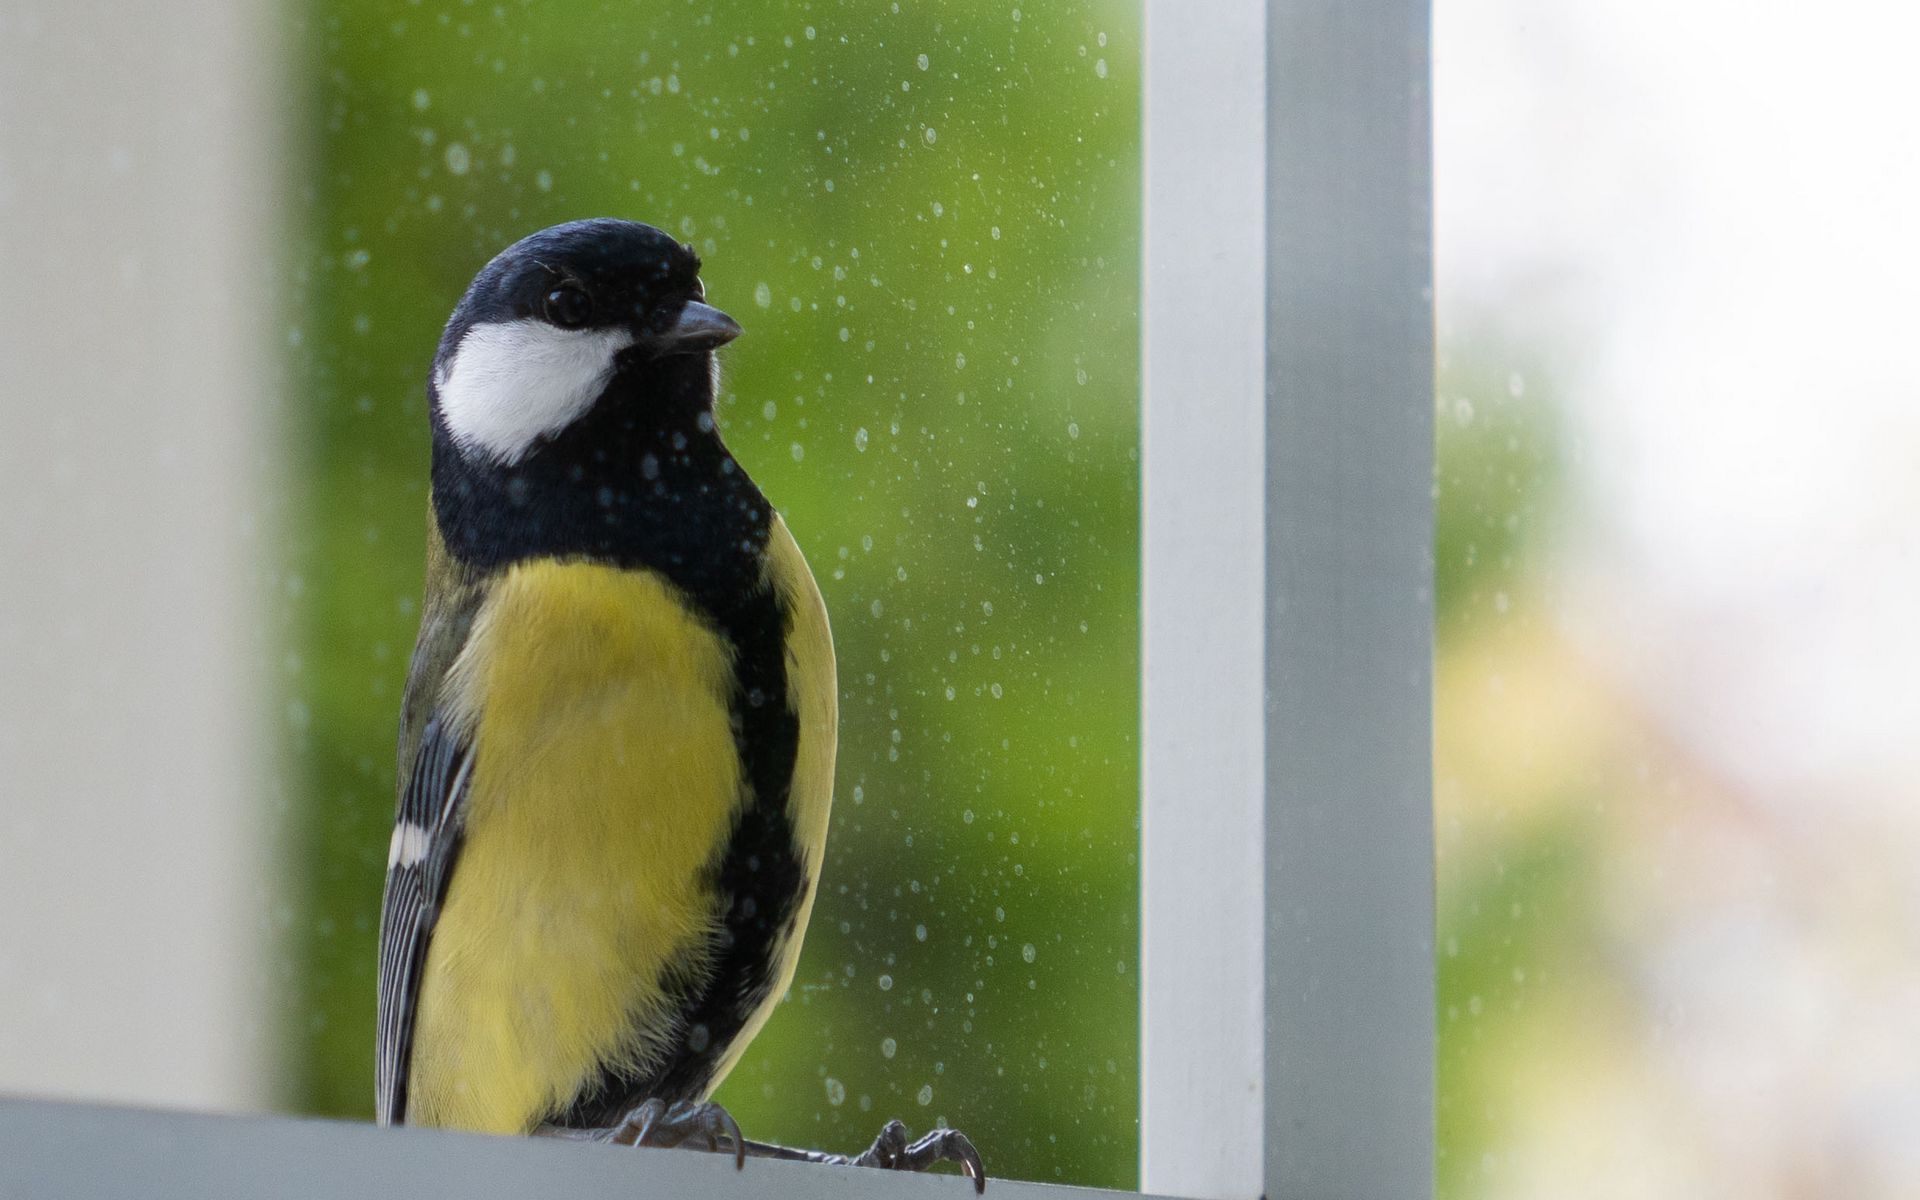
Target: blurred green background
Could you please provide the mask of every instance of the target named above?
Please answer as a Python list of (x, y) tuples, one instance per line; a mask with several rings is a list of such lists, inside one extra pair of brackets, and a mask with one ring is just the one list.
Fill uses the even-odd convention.
[[(305, 896), (285, 923), (292, 939), (283, 1104), (300, 1112), (370, 1116), (374, 935), (392, 802), (394, 715), (416, 621), (425, 521), (425, 368), (444, 318), (478, 266), (511, 240), (550, 223), (604, 213), (651, 221), (698, 246), (710, 296), (748, 329), (726, 353), (721, 418), (729, 443), (791, 521), (827, 596), (840, 656), (843, 714), (837, 807), (819, 903), (793, 993), (719, 1094), (754, 1136), (845, 1151), (861, 1147), (887, 1118), (968, 1129), (996, 1174), (1126, 1188), (1137, 1183), (1137, 933), (1139, 13), (1132, 5), (1073, 3), (1035, 7), (842, 3), (512, 6), (326, 0), (311, 7), (303, 37), (309, 118), (291, 351), (301, 426), (286, 684), (302, 802), (295, 851)], [(1533, 618), (1563, 474), (1548, 375), (1492, 328), (1449, 335), (1438, 387), (1437, 613), (1442, 1195), (1476, 1195), (1483, 1149), (1508, 1137), (1514, 1040), (1549, 1012), (1593, 884), (1592, 809), (1576, 796), (1514, 814), (1519, 798), (1563, 787), (1564, 761), (1518, 775), (1503, 735), (1517, 713), (1555, 710), (1468, 693), (1483, 672), (1555, 671), (1561, 652)]]
[(859, 3), (493, 4), (314, 0), (301, 27), (304, 147), (291, 342), (298, 445), (285, 685), (293, 756), (303, 788), (293, 846), (302, 895), (291, 915), (284, 1105), (299, 1111), (362, 1117), (371, 1113), (375, 925), (392, 809), (394, 716), (416, 621), (425, 523), (425, 370), (443, 321), (476, 269), (514, 238), (560, 220), (610, 214), (659, 224), (700, 249), (709, 296), (748, 330), (727, 352), (720, 415), (729, 444), (788, 518), (819, 578), (836, 628), (843, 710), (837, 808), (817, 910), (792, 994), (719, 1094), (753, 1136), (839, 1150), (860, 1149), (888, 1118), (966, 1128), (996, 1174), (1124, 1187), (1137, 1179), (1138, 9), (1128, 4), (962, 5)]

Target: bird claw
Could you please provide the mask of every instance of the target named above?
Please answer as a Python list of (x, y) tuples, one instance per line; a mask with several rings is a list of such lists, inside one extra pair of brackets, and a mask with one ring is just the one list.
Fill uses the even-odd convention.
[(704, 1149), (721, 1153), (724, 1144), (734, 1155), (737, 1169), (744, 1167), (747, 1143), (735, 1119), (721, 1105), (705, 1102), (676, 1101), (670, 1105), (658, 1098), (651, 1098), (637, 1106), (609, 1133), (608, 1140), (616, 1144), (668, 1148), (705, 1141)]
[(940, 1127), (909, 1143), (907, 1127), (897, 1119), (887, 1123), (868, 1150), (848, 1160), (851, 1165), (920, 1172), (941, 1161), (956, 1163), (972, 1181), (977, 1194), (985, 1191), (985, 1176), (983, 1164), (976, 1149), (963, 1132)]

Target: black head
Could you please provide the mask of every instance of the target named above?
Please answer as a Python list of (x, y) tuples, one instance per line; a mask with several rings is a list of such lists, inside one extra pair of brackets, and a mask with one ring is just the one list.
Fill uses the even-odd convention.
[(506, 466), (522, 461), (603, 403), (645, 406), (654, 398), (681, 411), (688, 405), (711, 406), (713, 350), (740, 334), (739, 325), (705, 301), (698, 256), (660, 230), (637, 222), (603, 218), (561, 224), (528, 236), (505, 250), (480, 271), (450, 319), (435, 357), (430, 390), (434, 423), (460, 453)]

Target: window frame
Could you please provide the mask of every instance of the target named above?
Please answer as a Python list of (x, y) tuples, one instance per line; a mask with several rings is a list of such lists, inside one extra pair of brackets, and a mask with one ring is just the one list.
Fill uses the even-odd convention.
[(1434, 931), (1431, 753), (1433, 379), (1429, 8), (1419, 0), (1231, 0), (1198, 8), (1148, 0), (1144, 52), (1142, 1050), (1142, 1188), (1217, 1200), (1265, 1196), (1431, 1196), (1433, 1187)]
[[(1432, 500), (1432, 314), (1429, 7), (1419, 0), (1146, 0), (1143, 61), (1142, 789), (1141, 1180), (1145, 1193), (1220, 1200), (1294, 1195), (1430, 1197), (1433, 1159), (1433, 844), (1431, 810)], [(667, 1194), (849, 1197), (960, 1194), (954, 1181), (766, 1162), (738, 1174), (719, 1156), (608, 1149), (287, 1118), (231, 1118), (0, 1099), (0, 1179), (33, 1196), (107, 1194), (140, 1177), (149, 1196), (627, 1194), (639, 1179)], [(1056, 1186), (995, 1179), (1001, 1200), (1064, 1195)]]

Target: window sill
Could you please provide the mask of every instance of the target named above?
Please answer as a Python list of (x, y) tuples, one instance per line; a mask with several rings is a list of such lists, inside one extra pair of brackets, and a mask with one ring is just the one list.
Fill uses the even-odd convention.
[[(961, 1175), (914, 1175), (865, 1169), (755, 1160), (739, 1171), (723, 1156), (678, 1150), (628, 1149), (425, 1130), (385, 1130), (361, 1123), (272, 1116), (226, 1116), (0, 1098), (0, 1195), (59, 1200), (137, 1194), (145, 1200), (259, 1200), (325, 1200), (385, 1196), (502, 1200), (561, 1195), (569, 1200), (778, 1196), (785, 1200), (858, 1200), (909, 1197), (967, 1200), (975, 1194)], [(1118, 1193), (990, 1179), (988, 1195), (998, 1200), (1087, 1198)]]

